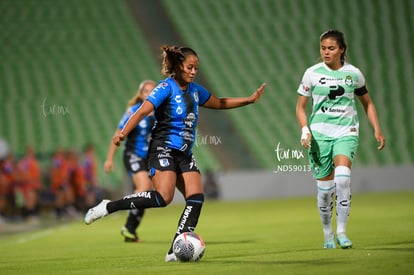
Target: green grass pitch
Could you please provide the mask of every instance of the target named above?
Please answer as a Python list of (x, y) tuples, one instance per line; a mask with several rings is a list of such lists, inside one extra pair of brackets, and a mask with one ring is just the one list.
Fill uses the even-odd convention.
[(183, 204), (174, 204), (162, 209), (148, 209), (140, 228), (139, 233), (142, 243), (124, 243), (119, 232), (126, 216), (126, 212), (119, 212), (104, 218), (89, 226), (84, 225), (82, 221), (76, 221), (32, 232), (0, 235), (0, 274), (319, 274), (414, 274), (414, 192), (390, 193), (353, 194), (351, 214), (348, 226), (348, 234), (354, 243), (354, 248), (345, 250), (338, 248), (334, 250), (324, 250), (322, 232), (314, 198), (297, 198), (232, 202), (206, 201), (196, 232), (202, 236), (206, 244), (206, 250), (203, 259), (196, 263), (164, 263), (164, 257), (170, 244)]

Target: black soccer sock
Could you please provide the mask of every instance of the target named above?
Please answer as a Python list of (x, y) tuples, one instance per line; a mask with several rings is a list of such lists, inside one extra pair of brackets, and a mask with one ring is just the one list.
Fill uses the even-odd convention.
[(173, 252), (173, 245), (175, 238), (179, 235), (184, 232), (193, 232), (198, 222), (204, 200), (204, 194), (194, 194), (186, 199), (186, 205), (180, 218), (178, 225), (177, 230), (174, 236), (173, 241), (169, 250), (169, 254)]
[(166, 203), (160, 194), (156, 191), (150, 191), (146, 192), (135, 193), (127, 196), (120, 200), (107, 203), (107, 209), (108, 213), (112, 213), (119, 210), (140, 209), (148, 208), (165, 207)]
[(139, 225), (145, 212), (145, 209), (131, 209), (129, 212), (125, 226), (128, 230), (131, 233), (135, 233), (135, 232)]

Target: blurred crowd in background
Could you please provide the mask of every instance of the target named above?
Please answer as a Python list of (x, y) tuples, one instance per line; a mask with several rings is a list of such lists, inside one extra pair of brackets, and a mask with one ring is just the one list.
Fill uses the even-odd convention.
[[(6, 141), (0, 138), (0, 224), (10, 222), (38, 222), (41, 215), (50, 214), (58, 220), (78, 219), (91, 207), (95, 205), (108, 195), (109, 191), (100, 186), (97, 174), (97, 161), (95, 155), (95, 149), (93, 144), (87, 144), (82, 148), (57, 148), (53, 153), (43, 154), (36, 152), (33, 146), (27, 145), (24, 154), (18, 155), (14, 154), (9, 148)], [(216, 175), (208, 169), (203, 175), (204, 190), (207, 198), (217, 200), (220, 196)]]
[(97, 166), (93, 144), (86, 144), (82, 150), (57, 148), (53, 153), (48, 155), (46, 160), (42, 155), (42, 166), (33, 146), (26, 146), (24, 155), (18, 156), (9, 150), (6, 141), (0, 139), (0, 222), (37, 221), (42, 213), (46, 210), (58, 219), (78, 218), (89, 208), (101, 200), (104, 195), (104, 190), (99, 187), (96, 173)]

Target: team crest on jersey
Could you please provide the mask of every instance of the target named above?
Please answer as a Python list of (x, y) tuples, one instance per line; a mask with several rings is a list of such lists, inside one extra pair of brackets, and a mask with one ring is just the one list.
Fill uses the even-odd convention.
[(353, 81), (351, 76), (349, 75), (347, 76), (346, 76), (345, 80), (345, 84), (348, 86), (352, 86), (353, 85)]
[(169, 162), (168, 159), (159, 159), (159, 164), (160, 162), (161, 167), (168, 167), (169, 166)]
[(137, 163), (133, 163), (131, 166), (131, 170), (134, 172), (138, 171), (140, 168), (140, 166), (138, 162)]
[(194, 98), (195, 102), (199, 103), (197, 102), (199, 102), (198, 92), (197, 90), (194, 94)]

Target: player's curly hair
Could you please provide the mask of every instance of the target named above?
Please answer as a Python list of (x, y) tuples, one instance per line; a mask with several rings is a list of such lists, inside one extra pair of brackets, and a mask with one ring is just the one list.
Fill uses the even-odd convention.
[(183, 47), (163, 45), (162, 47), (161, 45), (162, 55), (161, 53), (162, 61), (162, 69), (161, 71), (163, 75), (168, 75), (168, 76), (176, 74), (176, 73), (179, 69), (179, 67), (185, 59), (187, 55), (194, 55), (198, 57), (197, 53), (192, 49), (188, 47)]
[(320, 38), (320, 42), (321, 41), (325, 39), (330, 38), (335, 39), (340, 49), (344, 49), (344, 51), (341, 55), (341, 62), (344, 63), (346, 59), (346, 55), (347, 45), (345, 41), (344, 33), (338, 30), (332, 29), (330, 29), (321, 34)]

